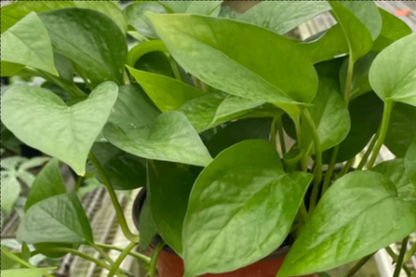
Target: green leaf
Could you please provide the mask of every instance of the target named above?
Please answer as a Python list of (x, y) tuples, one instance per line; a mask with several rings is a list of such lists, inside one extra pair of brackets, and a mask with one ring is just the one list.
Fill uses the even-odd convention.
[(191, 3), (193, 2), (191, 1), (177, 1), (163, 0), (161, 1), (157, 1), (161, 4), (170, 12), (177, 13), (186, 13), (186, 11)]
[[(375, 93), (371, 92), (363, 95), (351, 101), (349, 107), (349, 111), (351, 122), (351, 127), (347, 136), (340, 144), (339, 150), (336, 162), (343, 162), (353, 158), (364, 149), (376, 132), (381, 122), (383, 111), (383, 102), (379, 99)], [(324, 163), (329, 163), (331, 155), (331, 151), (327, 151), (323, 153), (323, 159)]]
[(180, 255), (182, 254), (182, 228), (188, 205), (188, 201), (194, 182), (196, 178), (192, 174), (185, 170), (177, 167), (173, 164), (158, 162), (154, 162), (150, 168), (149, 184), (147, 193), (151, 208), (152, 216), (157, 227), (158, 234), (162, 237), (165, 242)]
[[(313, 106), (308, 108), (309, 111), (317, 127), (318, 135), (320, 139), (321, 149), (325, 150), (329, 149), (343, 141), (347, 135), (350, 129), (350, 121), (348, 109), (339, 91), (339, 88), (335, 81), (328, 79), (320, 79), (319, 89), (316, 98), (312, 101)], [(312, 136), (310, 131), (306, 125), (303, 125), (304, 143), (308, 146), (312, 144)], [(311, 148), (311, 153), (314, 153), (314, 147)]]
[(40, 172), (36, 178), (29, 192), (26, 203), (25, 207), (25, 211), (35, 204), (47, 198), (66, 193), (66, 189), (65, 184), (60, 172), (59, 161), (56, 159), (52, 159)]
[(147, 125), (137, 125), (127, 117), (124, 124), (117, 125), (113, 123), (108, 123), (104, 129), (104, 136), (114, 145), (124, 151), (143, 158), (182, 163), (200, 166), (206, 166), (212, 159), (197, 133), (185, 116), (181, 113), (176, 111), (170, 111), (159, 116), (151, 126)]
[[(377, 21), (376, 18), (367, 19), (365, 17), (374, 16), (374, 11), (371, 7), (362, 8), (363, 3), (359, 2), (355, 3), (349, 3), (333, 1), (329, 1), (330, 6), (331, 5), (333, 14), (345, 35), (349, 50), (349, 54), (353, 62), (357, 61), (361, 57), (368, 53), (372, 47), (372, 35), (364, 23), (360, 22), (360, 18), (370, 22)], [(375, 5), (372, 1), (364, 4), (368, 6), (375, 7)], [(376, 11), (378, 16), (379, 16), (377, 9)]]
[(390, 13), (380, 8), (379, 7), (379, 11), (382, 19), (382, 28), (379, 36), (374, 42), (373, 51), (381, 51), (388, 46), (394, 42), (406, 36), (411, 34), (412, 32), (411, 28), (402, 20), (398, 18)]
[(25, 262), (29, 262), (30, 256), (31, 258), (31, 253), (29, 252), (31, 252), (27, 244), (25, 243), (27, 242), (23, 242), (22, 245), (21, 252), (21, 256), (22, 260), (27, 261)]
[(279, 247), (288, 234), (299, 208), (305, 192), (312, 178), (310, 174), (298, 172), (294, 174), (286, 175), (283, 170), (279, 155), (273, 147), (265, 141), (253, 140), (240, 143), (229, 148), (220, 154), (199, 176), (192, 191), (183, 228), (183, 246), (186, 277), (196, 276), (206, 273), (221, 273), (235, 270), (253, 263), (265, 257)]
[(25, 66), (20, 64), (13, 63), (1, 60), (1, 77), (7, 77), (12, 76), (21, 71)]
[(146, 54), (139, 59), (135, 64), (134, 66), (136, 69), (144, 71), (158, 74), (173, 78), (175, 77), (169, 60), (165, 53), (159, 52), (152, 52), (147, 54)]
[(129, 50), (127, 60), (127, 64), (131, 67), (135, 66), (139, 59), (143, 57), (144, 55), (158, 51), (159, 52), (166, 52), (168, 51), (166, 47), (162, 41), (160, 40), (153, 40), (149, 41), (146, 41), (138, 44)]
[(1, 209), (8, 215), (10, 215), (13, 207), (19, 196), (21, 191), (21, 187), (20, 184), (15, 175), (9, 172), (5, 171), (1, 171)]
[(94, 86), (105, 81), (113, 81), (121, 85), (123, 79), (124, 67), (127, 55), (127, 47), (125, 39), (120, 29), (112, 20), (103, 14), (94, 10), (86, 9), (68, 8), (47, 12), (39, 15), (48, 30), (53, 46), (54, 52), (66, 57), (72, 61), (81, 75), (86, 75)]
[[(19, 71), (19, 65), (31, 67), (45, 71), (54, 75), (59, 75), (54, 65), (54, 61), (50, 38), (46, 29), (39, 17), (35, 13), (31, 13), (1, 35), (1, 41), (2, 47), (1, 51), (2, 69), (2, 76), (11, 75)], [(3, 65), (7, 66), (6, 67), (3, 73)]]
[(401, 158), (405, 157), (406, 153), (408, 149), (412, 143), (413, 139), (416, 135), (416, 107), (405, 104), (400, 103), (396, 103), (393, 109), (390, 120), (389, 126), (384, 144), (388, 147), (388, 148), (396, 157)]
[(399, 199), (395, 185), (386, 177), (379, 173), (370, 171), (357, 171), (349, 174), (339, 179), (333, 184), (320, 201), (316, 209), (296, 240), (277, 276), (282, 277), (311, 274), (315, 272), (328, 270), (364, 257), (403, 238), (416, 230), (416, 202)]
[(369, 1), (364, 1), (360, 2), (356, 1), (338, 1), (349, 10), (364, 24), (371, 34), (372, 40), (375, 40), (379, 35), (381, 31), (382, 27), (382, 18), (375, 2), (371, 0)]
[[(114, 189), (119, 190), (130, 190), (145, 186), (146, 182), (146, 175), (145, 160), (122, 151), (109, 143), (103, 143), (95, 143), (91, 150), (98, 160), (103, 168), (105, 173)], [(87, 167), (87, 172), (92, 172), (97, 179), (103, 184), (103, 179), (95, 167), (95, 166), (89, 163)]]
[(28, 269), (26, 268), (24, 269), (16, 269), (2, 270), (1, 272), (1, 276), (4, 277), (38, 277), (51, 271), (52, 270), (56, 269), (54, 268), (32, 268)]
[(317, 274), (319, 275), (317, 276), (322, 277), (331, 277), (328, 273), (324, 272), (322, 272)]
[(131, 74), (145, 91), (159, 109), (163, 112), (179, 109), (183, 104), (192, 99), (202, 95), (202, 91), (188, 85), (178, 80), (161, 75), (137, 70), (128, 66), (128, 68)]
[(150, 201), (147, 197), (141, 208), (140, 219), (139, 230), (141, 243), (140, 241), (140, 248), (142, 249), (146, 249), (150, 246), (153, 239), (157, 234), (157, 228), (153, 219), (150, 205)]
[(40, 13), (60, 9), (71, 8), (75, 8), (75, 7), (95, 10), (101, 12), (111, 18), (120, 28), (125, 34), (127, 30), (126, 22), (122, 12), (115, 4), (110, 1), (101, 1), (97, 2), (85, 1), (39, 1), (35, 2), (27, 1), (19, 1), (1, 8), (1, 34), (8, 29), (21, 19), (31, 12)]
[(55, 94), (47, 90), (38, 87), (21, 85), (12, 87), (2, 99), (2, 121), (17, 137), (28, 145), (49, 155), (57, 158), (71, 166), (77, 174), (82, 175), (85, 173), (85, 164), (89, 152), (96, 138), (109, 117), (111, 109), (116, 101), (118, 92), (118, 88), (113, 82), (106, 82), (97, 87), (86, 100), (69, 107)]
[(207, 15), (216, 16), (219, 14), (219, 8), (223, 2), (222, 0), (220, 1), (191, 1), (187, 8), (186, 13), (193, 14)]
[(125, 10), (125, 14), (127, 19), (127, 23), (131, 26), (138, 32), (145, 37), (153, 39), (158, 38), (157, 34), (152, 25), (150, 21), (145, 15), (146, 12), (159, 13), (166, 13), (166, 9), (160, 4), (155, 2), (143, 2), (139, 3), (136, 3), (128, 6)]
[(389, 178), (396, 187), (399, 193), (399, 197), (406, 198), (411, 196), (415, 192), (415, 188), (408, 176), (406, 174), (405, 163), (405, 159), (396, 159), (384, 162), (379, 164), (371, 170), (380, 173)]
[(24, 241), (29, 244), (44, 243), (72, 243), (77, 244), (94, 243), (93, 236), (87, 217), (80, 201), (76, 193), (71, 193), (54, 196), (43, 200), (37, 203), (30, 208), (23, 217), (18, 229), (17, 238), (20, 242)]
[[(150, 19), (175, 60), (187, 71), (210, 86), (234, 95), (258, 101), (271, 102), (277, 105), (284, 105), (285, 110), (293, 110), (293, 106), (302, 103), (310, 103), (315, 96), (318, 84), (316, 73), (311, 63), (302, 51), (295, 46), (293, 42), (286, 38), (259, 27), (244, 23), (229, 20), (192, 15), (171, 15), (149, 14)], [(236, 47), (243, 44), (245, 47)]]
[(389, 100), (401, 102), (416, 106), (416, 55), (414, 55), (414, 50), (416, 47), (416, 34), (412, 34), (395, 42), (380, 53), (374, 61), (370, 71), (370, 83), (374, 91), (384, 100)]
[[(372, 90), (371, 86), (369, 82), (369, 72), (372, 64), (378, 53), (374, 52), (371, 52), (366, 55), (357, 60), (357, 61), (354, 65), (353, 80), (352, 78), (350, 101), (358, 97), (363, 94), (368, 92)], [(349, 61), (347, 58), (342, 66), (339, 73), (339, 77), (341, 82), (342, 94), (344, 94), (346, 80)]]
[(305, 22), (312, 19), (322, 13), (330, 10), (331, 8), (329, 4), (325, 1), (265, 1), (256, 5), (240, 16), (236, 19), (246, 22), (268, 29), (279, 34), (284, 34), (290, 31)]
[(406, 155), (405, 162), (406, 172), (408, 176), (416, 187), (416, 135), (415, 138), (408, 151)]

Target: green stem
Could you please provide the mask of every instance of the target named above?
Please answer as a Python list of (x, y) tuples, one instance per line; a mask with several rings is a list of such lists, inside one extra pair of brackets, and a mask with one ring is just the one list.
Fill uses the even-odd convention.
[(156, 248), (153, 253), (151, 261), (149, 266), (148, 277), (154, 277), (156, 273), (156, 267), (158, 258), (165, 245), (164, 241), (163, 243), (162, 241)]
[(345, 276), (346, 277), (353, 277), (368, 261), (373, 257), (375, 253), (374, 253), (370, 255), (365, 257), (355, 264), (355, 266), (351, 269), (348, 272)]
[(409, 261), (416, 253), (416, 243), (414, 244), (413, 244), (411, 248), (405, 256), (404, 261), (405, 263)]
[(354, 68), (354, 63), (350, 54), (349, 59), (348, 68), (346, 81), (344, 94), (345, 102), (348, 105), (350, 101), (351, 91), (352, 87), (352, 83)]
[(309, 215), (304, 201), (303, 200), (300, 208), (300, 212), (304, 225), (308, 221)]
[(108, 277), (113, 277), (119, 269), (122, 263), (129, 254), (133, 249), (136, 245), (136, 243), (132, 242), (121, 252), (121, 253), (115, 262), (107, 276)]
[[(26, 268), (36, 268), (36, 267), (25, 261), (21, 259), (17, 256), (8, 250), (7, 248), (2, 245), (1, 244), (1, 249), (2, 255), (4, 255), (8, 257), (10, 259)], [(44, 276), (49, 277), (54, 277), (53, 275), (46, 273), (45, 272)]]
[(395, 272), (394, 271), (393, 277), (399, 277), (404, 263), (404, 258), (406, 253), (407, 245), (409, 238), (410, 237), (407, 237), (403, 239), (401, 247), (401, 251), (400, 252), (397, 260)]
[(90, 151), (89, 158), (96, 168), (100, 175), (103, 180), (103, 182), (110, 196), (112, 202), (115, 209), (116, 213), (119, 223), (124, 235), (128, 239), (132, 242), (138, 243), (140, 242), (140, 238), (138, 235), (134, 235), (130, 230), (127, 224), (124, 214), (117, 197), (115, 192), (111, 184), (100, 163), (93, 153), (91, 152)]
[(44, 72), (40, 70), (35, 71), (42, 77), (51, 82), (57, 85), (67, 92), (70, 96), (74, 98), (81, 97), (86, 97), (87, 95), (80, 89), (74, 84), (72, 82), (71, 84), (64, 80), (60, 77), (54, 76), (51, 74)]
[[(303, 148), (302, 133), (301, 129), (300, 120), (301, 119), (297, 118), (293, 119), (293, 120), (295, 127), (297, 139), (297, 141), (300, 152), (302, 152)], [(301, 158), (301, 165), (302, 171), (307, 172), (308, 170), (308, 165), (307, 167), (308, 159), (308, 153), (305, 152), (307, 152), (305, 149), (304, 153), (304, 154)]]
[(322, 192), (321, 195), (323, 196), (329, 187), (331, 181), (335, 166), (340, 146), (338, 144), (337, 146), (333, 148), (332, 152), (329, 166), (327, 171), (325, 175), (324, 183), (322, 188)]
[[(144, 255), (140, 253), (134, 251), (130, 251), (129, 254), (131, 256), (147, 264), (149, 264), (151, 260), (151, 258)], [(105, 249), (118, 251), (121, 252), (124, 250), (123, 248), (111, 245), (96, 243), (96, 245), (100, 247)]]
[(280, 144), (281, 145), (282, 157), (287, 152), (285, 139), (281, 117), (278, 117), (276, 121), (276, 127), (278, 131)]
[(78, 176), (78, 179), (77, 179), (75, 191), (78, 192), (81, 186), (84, 179), (84, 177), (82, 176)]
[(351, 168), (355, 161), (355, 157), (347, 161), (339, 175), (338, 178), (340, 178), (348, 173), (348, 172)]
[(371, 154), (374, 149), (376, 143), (378, 139), (378, 132), (373, 138), (370, 143), (367, 150), (362, 158), (362, 159), (358, 167), (357, 166), (357, 170), (362, 170), (366, 164)]
[(270, 137), (270, 141), (271, 145), (275, 148), (277, 148), (277, 140), (276, 142), (277, 131), (276, 126), (277, 118), (274, 118), (271, 126)]
[[(174, 75), (177, 80), (182, 81), (182, 77), (178, 66), (176, 62), (170, 54), (169, 53), (168, 58)], [(202, 91), (202, 88), (201, 89)]]
[(312, 213), (317, 203), (319, 191), (319, 189), (322, 179), (322, 153), (320, 143), (320, 141), (315, 123), (314, 123), (313, 119), (308, 110), (304, 109), (303, 112), (304, 117), (310, 128), (312, 132), (313, 143), (314, 143), (315, 148), (316, 162), (316, 166), (314, 172), (314, 184), (312, 192), (309, 211)]
[[(398, 257), (391, 248), (391, 246), (390, 248), (389, 246), (385, 248), (387, 252), (392, 259), (394, 263), (397, 263)], [(404, 264), (403, 263), (403, 268), (407, 276), (410, 277), (411, 273), (410, 269)]]
[(96, 250), (102, 257), (105, 260), (111, 265), (114, 265), (114, 262), (108, 255), (104, 250), (99, 247), (94, 243), (95, 244), (90, 244), (90, 246)]
[(382, 123), (380, 131), (380, 134), (376, 144), (374, 150), (367, 167), (369, 170), (373, 168), (375, 162), (383, 145), (387, 134), (388, 128), (389, 123), (392, 110), (392, 106), (393, 102), (389, 99), (388, 99), (386, 100), (385, 101), (385, 105), (383, 115)]
[[(102, 268), (106, 269), (109, 271), (111, 270), (110, 266), (104, 262), (87, 255), (81, 252), (71, 248), (59, 247), (51, 247), (53, 248), (48, 248), (47, 251), (53, 253), (53, 252), (64, 253), (69, 253), (91, 262)], [(38, 254), (40, 253), (36, 250), (32, 252), (31, 251), (31, 256), (33, 256)], [(123, 277), (125, 277), (125, 275), (120, 273), (116, 273), (116, 276)]]

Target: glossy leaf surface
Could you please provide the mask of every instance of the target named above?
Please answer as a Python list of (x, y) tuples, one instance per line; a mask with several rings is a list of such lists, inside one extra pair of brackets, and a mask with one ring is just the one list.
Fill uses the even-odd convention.
[(202, 91), (190, 86), (189, 85), (178, 80), (161, 75), (138, 70), (128, 67), (131, 74), (145, 91), (155, 104), (162, 112), (179, 109), (183, 104), (192, 99), (202, 95)]
[(199, 176), (192, 191), (183, 229), (183, 256), (185, 264), (186, 277), (196, 276), (206, 273), (219, 273), (231, 271), (253, 263), (263, 258), (279, 247), (286, 237), (289, 231), (299, 207), (303, 196), (311, 180), (311, 175), (304, 173), (296, 173), (288, 176), (284, 173), (279, 156), (275, 149), (265, 141), (253, 140), (240, 143), (229, 148), (220, 154)]
[[(231, 94), (258, 101), (266, 101), (278, 104), (288, 104), (295, 105), (300, 102), (309, 103), (315, 96), (318, 81), (313, 67), (306, 56), (291, 41), (286, 38), (259, 27), (239, 22), (193, 15), (163, 15), (151, 14), (150, 17), (157, 31), (175, 59), (183, 68), (202, 81), (213, 87)], [(298, 78), (302, 78), (303, 82), (297, 82)]]
[(30, 190), (26, 201), (25, 210), (26, 211), (32, 206), (37, 203), (47, 198), (66, 193), (66, 187), (60, 172), (59, 161), (56, 159), (52, 159), (40, 172), (37, 176)]
[(142, 35), (148, 38), (158, 38), (157, 34), (152, 25), (150, 21), (145, 14), (146, 12), (159, 13), (166, 13), (166, 9), (160, 4), (155, 2), (140, 2), (142, 3), (137, 3), (130, 5), (125, 9), (125, 13), (127, 20), (128, 24), (132, 26), (135, 29)]
[(414, 55), (414, 50), (416, 47), (416, 34), (412, 34), (395, 42), (379, 54), (374, 61), (370, 71), (370, 83), (374, 91), (384, 100), (390, 99), (393, 101), (397, 101), (416, 106), (416, 55)]
[[(112, 108), (116, 100), (118, 92), (118, 88), (113, 82), (106, 82), (97, 87), (90, 95), (88, 99), (69, 107), (56, 95), (50, 91), (37, 87), (24, 85), (12, 87), (9, 91), (2, 99), (2, 120), (17, 137), (28, 145), (61, 160), (69, 165), (80, 175), (85, 174), (85, 163), (89, 152), (96, 138), (109, 117)], [(36, 117), (36, 121), (32, 120)]]
[(238, 20), (244, 21), (270, 30), (279, 34), (284, 34), (322, 13), (331, 9), (330, 5), (324, 1), (265, 1), (254, 6), (238, 18)]
[[(53, 52), (48, 32), (39, 17), (34, 13), (30, 13), (24, 18), (11, 28), (1, 35), (1, 44), (2, 76), (8, 76), (19, 71), (19, 66), (27, 66), (45, 71), (54, 75), (59, 75), (54, 65)], [(2, 66), (6, 66), (4, 70)]]
[(127, 118), (124, 124), (117, 125), (111, 122), (107, 124), (104, 130), (104, 136), (115, 146), (127, 152), (140, 157), (151, 159), (189, 164), (201, 166), (206, 166), (212, 159), (195, 130), (182, 112), (172, 111), (160, 115), (151, 126), (138, 126)]
[(406, 201), (399, 198), (396, 187), (388, 178), (376, 172), (365, 171), (351, 173), (337, 180), (330, 188), (320, 201), (317, 207), (291, 249), (278, 275), (280, 277), (309, 274), (319, 271), (328, 270), (366, 256), (403, 238), (416, 230), (416, 201)]
[(17, 232), (17, 240), (24, 241), (29, 244), (44, 243), (74, 243), (78, 244), (93, 243), (93, 237), (90, 225), (87, 217), (80, 201), (76, 193), (72, 193), (54, 196), (37, 203), (28, 210), (24, 216)]
[(72, 61), (76, 66), (81, 76), (87, 76), (91, 83), (95, 86), (104, 81), (112, 81), (121, 85), (127, 53), (127, 45), (123, 34), (120, 29), (110, 18), (99, 12), (88, 9), (67, 8), (48, 12), (40, 14), (41, 19), (45, 25), (49, 33), (51, 39), (54, 52), (66, 57)]

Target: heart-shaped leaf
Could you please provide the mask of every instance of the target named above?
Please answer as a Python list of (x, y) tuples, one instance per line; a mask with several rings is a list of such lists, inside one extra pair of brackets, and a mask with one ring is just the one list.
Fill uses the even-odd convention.
[[(306, 55), (299, 49), (289, 39), (254, 25), (229, 20), (192, 15), (172, 15), (148, 14), (158, 33), (177, 62), (187, 71), (210, 86), (234, 95), (258, 101), (271, 102), (277, 105), (285, 104), (284, 109), (292, 111), (294, 105), (301, 103), (310, 103), (316, 94), (318, 82), (315, 70)], [(243, 44), (245, 47), (236, 47)], [(299, 78), (304, 81), (299, 82)]]
[(393, 109), (390, 120), (389, 126), (384, 144), (388, 147), (388, 148), (396, 157), (401, 158), (405, 157), (406, 153), (408, 150), (413, 140), (416, 135), (416, 107), (405, 104), (400, 103), (396, 103)]
[(300, 206), (302, 199), (311, 179), (311, 175), (300, 172), (288, 175), (284, 173), (279, 155), (273, 147), (265, 141), (253, 140), (240, 143), (229, 148), (220, 154), (200, 175), (194, 185), (190, 198), (187, 213), (183, 227), (183, 254), (185, 265), (186, 277), (198, 276), (205, 273), (221, 273), (235, 270), (253, 263), (263, 258), (278, 248), (287, 236)]
[(415, 106), (416, 106), (416, 55), (414, 55), (414, 50), (416, 47), (416, 34), (412, 34), (395, 42), (380, 53), (374, 61), (370, 71), (370, 83), (374, 91), (384, 100), (389, 100), (401, 102)]
[(188, 200), (196, 177), (186, 170), (178, 168), (175, 164), (162, 162), (154, 162), (149, 170), (149, 182), (147, 194), (148, 200), (150, 201), (152, 216), (156, 226), (158, 234), (162, 237), (165, 242), (180, 255), (182, 254), (182, 228), (188, 205)]
[(60, 172), (59, 163), (58, 159), (52, 159), (40, 172), (36, 178), (30, 190), (26, 201), (25, 210), (26, 211), (32, 206), (37, 203), (47, 198), (66, 193), (66, 187)]
[(197, 133), (184, 114), (176, 111), (171, 111), (163, 114), (158, 117), (152, 126), (136, 126), (133, 122), (127, 121), (123, 124), (117, 125), (113, 123), (108, 123), (104, 129), (104, 136), (115, 146), (127, 152), (144, 158), (182, 163), (202, 166), (206, 166), (212, 159)]
[[(412, 182), (406, 174), (405, 163), (405, 159), (396, 159), (384, 162), (379, 164), (371, 170), (381, 173), (388, 178), (389, 178), (396, 187), (398, 191), (400, 197), (404, 198), (411, 197), (415, 190), (415, 187)], [(410, 168), (412, 167), (407, 167)]]
[(416, 186), (416, 135), (415, 138), (408, 151), (406, 155), (405, 161), (406, 171), (407, 174), (412, 181), (415, 186)]
[(29, 1), (17, 1), (1, 8), (1, 34), (8, 29), (21, 19), (31, 12), (40, 13), (59, 9), (72, 8), (78, 7), (79, 8), (95, 10), (101, 12), (111, 18), (119, 27), (126, 34), (127, 27), (125, 18), (119, 7), (110, 1), (103, 0), (98, 2), (84, 1), (39, 1), (35, 2)]
[(79, 74), (89, 79), (94, 86), (106, 81), (113, 81), (121, 85), (123, 76), (125, 63), (127, 55), (127, 45), (123, 34), (116, 24), (107, 16), (99, 12), (89, 9), (67, 8), (43, 13), (39, 15), (48, 30), (51, 39), (54, 52), (66, 57), (73, 62)]
[(2, 270), (1, 273), (2, 277), (37, 277), (42, 276), (50, 271), (56, 269), (54, 268), (26, 268), (22, 269), (16, 269)]
[(192, 99), (202, 95), (202, 91), (188, 85), (178, 80), (161, 75), (137, 70), (128, 66), (128, 68), (131, 74), (145, 91), (155, 104), (162, 112), (179, 109), (183, 104)]
[(254, 6), (238, 18), (239, 20), (263, 27), (279, 34), (284, 34), (290, 31), (305, 22), (312, 19), (322, 13), (330, 10), (331, 8), (329, 4), (325, 1), (264, 1)]
[(282, 277), (294, 276), (311, 274), (315, 272), (328, 270), (366, 256), (403, 238), (416, 230), (416, 202), (399, 199), (396, 188), (390, 180), (379, 173), (370, 171), (360, 171), (351, 173), (336, 181), (324, 195), (311, 217), (295, 242), (277, 276)]
[(382, 19), (382, 28), (379, 36), (374, 42), (372, 51), (381, 51), (388, 46), (394, 42), (406, 36), (411, 34), (412, 32), (411, 28), (402, 20), (398, 18), (389, 12), (388, 12), (380, 8), (379, 7), (379, 11)]
[(142, 2), (136, 3), (128, 6), (125, 10), (125, 14), (127, 19), (127, 23), (131, 26), (140, 34), (148, 38), (152, 38), (153, 39), (158, 38), (157, 34), (150, 22), (150, 21), (145, 15), (146, 12), (159, 13), (166, 13), (166, 9), (160, 4), (155, 2)]
[(72, 243), (77, 244), (94, 243), (93, 236), (89, 222), (81, 203), (76, 193), (69, 193), (55, 196), (42, 200), (31, 207), (25, 214), (19, 226), (17, 234), (17, 238), (20, 242), (24, 241), (29, 244), (44, 243)]
[(85, 173), (85, 164), (89, 152), (95, 140), (109, 117), (111, 109), (116, 101), (118, 92), (118, 88), (113, 82), (106, 82), (97, 87), (86, 100), (69, 107), (55, 94), (47, 90), (38, 87), (30, 86), (16, 86), (11, 88), (2, 100), (2, 120), (7, 127), (22, 141), (30, 146), (59, 159), (72, 167), (77, 174), (82, 175)]
[[(9, 76), (15, 73), (25, 66), (29, 66), (38, 69), (43, 70), (54, 75), (59, 75), (54, 65), (53, 51), (51, 45), (51, 41), (47, 31), (41, 20), (39, 18), (35, 13), (30, 13), (14, 26), (1, 35), (1, 42), (2, 46), (1, 50), (2, 70), (2, 76)], [(6, 66), (5, 70), (2, 66)]]

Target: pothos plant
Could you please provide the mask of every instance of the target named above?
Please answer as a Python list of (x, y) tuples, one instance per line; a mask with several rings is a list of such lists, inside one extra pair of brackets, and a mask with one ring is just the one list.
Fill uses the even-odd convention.
[[(416, 276), (404, 264), (416, 251), (406, 248), (408, 236), (416, 230), (415, 186), (416, 182), (416, 37), (407, 25), (370, 1), (264, 1), (241, 15), (220, 8), (221, 1), (167, 1), (134, 3), (122, 11), (112, 2), (69, 1), (18, 2), (1, 9), (1, 76), (23, 75), (40, 76), (46, 80), (43, 86), (13, 85), (2, 98), (2, 123), (23, 142), (53, 157), (36, 179), (29, 193), (25, 213), (17, 234), (18, 240), (36, 248), (31, 254), (53, 255), (71, 253), (82, 257), (108, 270), (108, 276), (129, 276), (118, 268), (125, 257), (131, 255), (148, 264), (149, 276), (155, 276), (157, 258), (165, 243), (184, 259), (186, 277), (233, 271), (261, 260), (285, 243), (292, 246), (277, 277), (297, 276), (325, 271), (353, 261), (360, 260), (347, 275), (352, 277), (374, 253), (398, 241), (402, 241), (402, 251), (396, 255), (390, 251), (396, 264), (395, 277), (404, 269), (408, 276)], [(87, 217), (77, 195), (67, 190), (59, 172), (59, 161), (68, 165), (82, 178), (96, 176), (107, 189), (115, 208), (120, 226), (130, 243), (125, 249), (95, 243)], [(114, 190), (130, 190), (144, 187), (148, 191), (140, 216), (140, 237), (129, 229)], [(324, 12), (330, 12), (337, 22), (333, 27), (304, 41), (286, 37), (286, 32)], [(2, 276), (51, 276), (49, 268), (33, 269), (30, 264), (2, 247), (2, 254), (13, 258), (26, 269), (2, 270)], [(151, 259), (132, 250), (138, 245), (146, 249), (157, 233), (163, 239)], [(103, 261), (87, 256), (76, 249), (82, 244), (89, 245), (102, 254)], [(377, 164), (377, 158), (384, 144), (398, 158)], [(110, 248), (122, 251), (117, 261), (109, 259), (104, 250)], [(126, 33), (140, 40), (128, 50)], [(294, 145), (290, 146), (286, 134), (293, 138)]]

